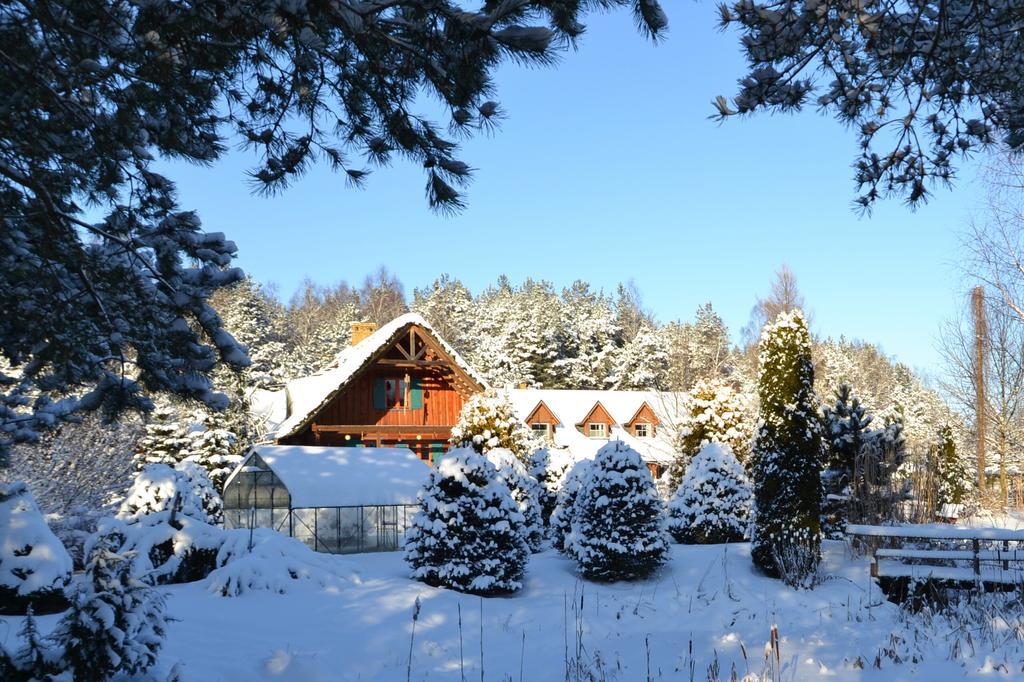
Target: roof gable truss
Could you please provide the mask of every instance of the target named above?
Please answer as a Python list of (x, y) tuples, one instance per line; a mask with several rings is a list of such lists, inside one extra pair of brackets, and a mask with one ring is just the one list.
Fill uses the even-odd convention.
[(589, 423), (603, 423), (611, 426), (616, 423), (606, 408), (598, 400), (587, 414), (576, 426), (582, 427)]

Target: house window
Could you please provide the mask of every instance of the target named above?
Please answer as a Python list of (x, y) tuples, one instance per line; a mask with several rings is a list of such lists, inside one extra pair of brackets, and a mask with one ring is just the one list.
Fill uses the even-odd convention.
[(384, 386), (385, 409), (400, 409), (406, 407), (406, 381), (399, 379), (384, 379)]
[(646, 423), (638, 423), (634, 425), (634, 432), (637, 437), (644, 438), (650, 437), (651, 434), (650, 429), (650, 424)]
[(607, 425), (603, 423), (588, 423), (588, 431), (587, 435), (591, 438), (599, 439), (603, 439), (607, 437)]
[(547, 423), (533, 423), (531, 426), (534, 435), (545, 440), (551, 440), (551, 425)]

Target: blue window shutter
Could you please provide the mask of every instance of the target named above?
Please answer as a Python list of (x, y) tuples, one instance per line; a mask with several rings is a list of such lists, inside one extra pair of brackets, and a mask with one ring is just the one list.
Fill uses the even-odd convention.
[(373, 384), (373, 405), (374, 409), (382, 410), (386, 410), (385, 393), (385, 380), (382, 378), (375, 378)]
[(423, 393), (421, 385), (421, 380), (418, 376), (411, 379), (411, 409), (414, 410), (422, 409), (423, 405)]

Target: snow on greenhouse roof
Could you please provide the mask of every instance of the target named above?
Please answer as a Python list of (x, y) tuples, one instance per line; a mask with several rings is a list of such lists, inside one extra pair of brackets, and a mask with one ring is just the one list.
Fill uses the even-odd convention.
[[(607, 390), (524, 389), (509, 389), (507, 393), (517, 416), (525, 420), (542, 401), (562, 425), (554, 430), (554, 446), (570, 449), (574, 459), (590, 459), (610, 440), (620, 440), (639, 452), (644, 461), (665, 465), (670, 464), (674, 456), (670, 441), (668, 428), (657, 429), (655, 437), (639, 438), (624, 428), (646, 402), (664, 426), (676, 423), (682, 410), (683, 394), (670, 392)], [(599, 401), (615, 422), (608, 433), (608, 439), (589, 438), (574, 426), (581, 423)]]
[(415, 325), (428, 332), (457, 367), (483, 388), (488, 384), (433, 328), (423, 317), (415, 313), (407, 313), (382, 326), (361, 342), (343, 349), (326, 368), (313, 375), (289, 381), (284, 392), (289, 406), (287, 418), (278, 426), (274, 435), (279, 439), (301, 431), (309, 420), (381, 352), (390, 347), (410, 326)]
[(235, 477), (248, 468), (254, 454), (264, 461), (289, 491), (292, 507), (321, 507), (355, 505), (367, 505), (417, 504), (417, 494), (427, 479), (431, 469), (407, 448), (376, 448), (258, 445), (251, 450), (225, 483), (226, 489)]

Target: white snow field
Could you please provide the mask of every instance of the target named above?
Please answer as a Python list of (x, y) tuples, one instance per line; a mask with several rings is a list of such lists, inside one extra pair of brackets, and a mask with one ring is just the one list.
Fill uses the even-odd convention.
[[(341, 579), (333, 582), (292, 581), (284, 593), (251, 590), (236, 598), (212, 594), (207, 581), (159, 588), (168, 598), (168, 611), (174, 618), (159, 664), (147, 679), (164, 680), (177, 663), (183, 680), (296, 680), (430, 680), (565, 681), (567, 665), (580, 652), (585, 667), (599, 680), (729, 680), (734, 665), (739, 679), (792, 680), (924, 680), (930, 682), (976, 676), (986, 679), (1024, 677), (1020, 639), (996, 637), (1003, 644), (989, 647), (976, 632), (971, 651), (963, 636), (948, 638), (949, 626), (938, 618), (908, 626), (868, 577), (867, 559), (850, 559), (844, 543), (825, 542), (823, 570), (831, 577), (814, 590), (798, 592), (754, 572), (747, 545), (671, 546), (671, 559), (657, 575), (640, 582), (603, 584), (579, 581), (573, 562), (550, 550), (531, 556), (524, 589), (510, 597), (481, 598), (427, 586), (411, 580), (401, 552), (321, 557), (335, 564)], [(780, 670), (773, 678), (764, 661), (772, 624), (778, 625)], [(21, 619), (8, 617), (0, 635), (10, 649)], [(418, 597), (422, 606), (416, 627), (409, 675), (411, 617)], [(51, 629), (59, 616), (39, 617), (42, 630)], [(717, 659), (718, 677), (709, 678), (708, 669)]]

